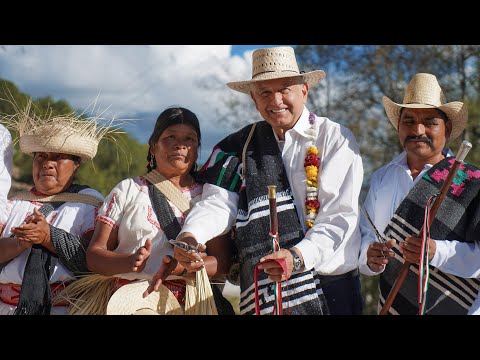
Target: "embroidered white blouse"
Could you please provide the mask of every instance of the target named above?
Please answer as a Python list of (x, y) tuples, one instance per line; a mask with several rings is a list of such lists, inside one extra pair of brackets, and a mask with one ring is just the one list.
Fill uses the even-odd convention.
[[(49, 224), (75, 235), (82, 236), (90, 231), (93, 231), (95, 226), (95, 218), (97, 214), (97, 208), (88, 204), (68, 202), (62, 205), (57, 209), (48, 214), (46, 219)], [(35, 208), (40, 208), (44, 203), (29, 201), (17, 200), (9, 201), (6, 209), (7, 221), (0, 223), (5, 228), (1, 237), (9, 237), (11, 234), (10, 229), (23, 223), (28, 216), (32, 214)], [(7, 283), (22, 284), (23, 275), (26, 262), (30, 253), (30, 249), (27, 249), (15, 258), (10, 261), (0, 272), (0, 283)], [(50, 283), (69, 280), (74, 276), (58, 261), (57, 262), (50, 278)], [(80, 194), (88, 194), (103, 199), (103, 196), (97, 191), (90, 188), (79, 191)]]
[[(149, 237), (152, 241), (151, 254), (142, 273), (127, 273), (114, 275), (128, 280), (143, 279), (150, 280), (159, 268), (165, 255), (173, 255), (172, 245), (168, 243), (168, 239), (162, 230), (152, 206), (148, 191), (147, 183), (144, 177), (138, 177), (125, 179), (115, 186), (107, 197), (97, 216), (97, 220), (105, 223), (118, 230), (118, 246), (113, 252), (132, 254), (145, 244)], [(191, 187), (182, 191), (183, 195), (193, 203), (201, 199), (202, 185), (194, 183)], [(181, 227), (184, 222), (184, 215), (178, 208), (168, 201)]]

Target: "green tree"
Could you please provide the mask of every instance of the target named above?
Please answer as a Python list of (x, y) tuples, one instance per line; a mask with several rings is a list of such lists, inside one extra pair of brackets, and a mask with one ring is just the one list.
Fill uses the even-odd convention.
[[(96, 157), (91, 161), (82, 164), (77, 172), (75, 181), (93, 188), (105, 195), (120, 181), (128, 177), (144, 174), (146, 170), (146, 160), (148, 145), (139, 143), (126, 133), (115, 134), (115, 140), (109, 139), (103, 139), (99, 144)], [(7, 123), (9, 115), (15, 114), (15, 108), (12, 103), (16, 104), (17, 108), (23, 109), (30, 98), (27, 94), (22, 93), (12, 82), (0, 79), (0, 112)], [(55, 100), (49, 96), (34, 99), (32, 110), (41, 115), (48, 113), (54, 115), (70, 114), (75, 111), (65, 99)], [(33, 185), (32, 172), (32, 158), (21, 152), (17, 141), (14, 146), (14, 165), (16, 169), (13, 176), (14, 180)], [(13, 139), (18, 139), (18, 134), (13, 134)]]

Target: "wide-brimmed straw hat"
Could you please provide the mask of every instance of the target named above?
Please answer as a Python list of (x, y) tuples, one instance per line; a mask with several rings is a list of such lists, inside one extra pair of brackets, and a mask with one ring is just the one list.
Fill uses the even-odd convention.
[(460, 135), (467, 125), (468, 114), (468, 110), (466, 106), (463, 102), (455, 101), (447, 103), (443, 92), (435, 76), (427, 73), (418, 73), (411, 80), (406, 89), (404, 98), (401, 104), (394, 102), (386, 96), (383, 97), (383, 102), (386, 113), (393, 126), (398, 130), (398, 125), (400, 114), (402, 108), (436, 108), (444, 112), (452, 123), (452, 131), (450, 137), (451, 141)]
[(252, 80), (240, 81), (227, 83), (227, 86), (236, 91), (248, 94), (250, 92), (252, 84), (258, 81), (270, 80), (274, 79), (283, 78), (298, 77), (305, 83), (307, 83), (311, 86), (315, 85), (325, 78), (326, 74), (322, 69), (304, 73), (300, 73), (295, 56), (293, 47), (271, 47), (273, 48), (258, 49), (253, 52), (252, 59)]
[(21, 151), (32, 156), (36, 152), (50, 152), (63, 153), (73, 155), (80, 157), (82, 162), (90, 160), (94, 158), (96, 154), (99, 142), (96, 138), (79, 133), (78, 130), (66, 124), (60, 126), (57, 124), (51, 124), (34, 129), (30, 134), (26, 134), (20, 135), (20, 139), (19, 143)]
[(172, 292), (164, 285), (160, 285), (159, 291), (153, 292), (143, 299), (142, 295), (149, 285), (148, 281), (140, 281), (132, 282), (122, 286), (111, 296), (107, 306), (107, 315), (183, 315), (184, 311)]
[(15, 114), (6, 116), (2, 119), (6, 126), (18, 132), (20, 149), (24, 153), (31, 155), (36, 152), (51, 152), (68, 154), (77, 156), (84, 162), (93, 159), (96, 155), (99, 142), (104, 137), (108, 137), (113, 138), (113, 134), (120, 133), (119, 129), (98, 122), (99, 117), (84, 118), (82, 114), (71, 113), (63, 115), (53, 115), (50, 109), (43, 115), (38, 115), (32, 108), (32, 101), (30, 100), (25, 108), (20, 109), (15, 102), (10, 101), (15, 109)]

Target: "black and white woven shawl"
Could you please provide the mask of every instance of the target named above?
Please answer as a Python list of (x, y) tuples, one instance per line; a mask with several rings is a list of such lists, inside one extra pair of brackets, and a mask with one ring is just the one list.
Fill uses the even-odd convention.
[[(463, 242), (480, 241), (480, 171), (472, 165), (466, 163), (461, 165), (451, 185), (448, 193), (440, 207), (430, 227), (430, 238), (438, 240), (457, 240)], [(428, 199), (440, 190), (455, 158), (451, 157), (441, 161), (430, 169), (411, 190), (405, 199), (398, 208), (385, 230), (386, 237), (395, 239), (397, 243), (393, 249), (395, 253), (395, 259), (391, 259), (384, 272), (380, 277), (380, 306), (383, 306), (384, 301), (388, 295), (404, 261), (400, 253), (398, 244), (408, 236), (419, 234), (423, 224), (425, 206)], [(430, 266), (430, 277), (426, 308), (426, 314), (466, 314), (477, 295), (480, 284), (480, 279), (467, 279), (448, 274)], [(417, 285), (418, 281), (418, 265), (411, 265), (406, 280), (395, 299), (389, 312), (390, 314), (413, 315), (418, 313)]]
[[(212, 154), (198, 176), (201, 181), (207, 182), (239, 193), (238, 212), (236, 218), (236, 233), (235, 244), (237, 248), (240, 265), (240, 281), (241, 293), (240, 310), (242, 314), (255, 314), (254, 293), (254, 268), (261, 257), (269, 253), (272, 249), (269, 239), (269, 218), (268, 185), (277, 185), (277, 206), (279, 230), (279, 243), (281, 248), (291, 248), (303, 239), (304, 233), (297, 215), (290, 186), (282, 160), (281, 154), (271, 126), (263, 120), (257, 124), (245, 153), (246, 169), (242, 169), (242, 152), (253, 124), (247, 126), (235, 133), (228, 136), (215, 146)], [(282, 296), (284, 313), (297, 314), (324, 314), (328, 312), (325, 300), (317, 274), (311, 269), (302, 273), (293, 275), (287, 282), (282, 282)], [(271, 314), (274, 304), (274, 284), (263, 271), (258, 280), (260, 309), (260, 314)], [(242, 170), (246, 178), (242, 180)]]

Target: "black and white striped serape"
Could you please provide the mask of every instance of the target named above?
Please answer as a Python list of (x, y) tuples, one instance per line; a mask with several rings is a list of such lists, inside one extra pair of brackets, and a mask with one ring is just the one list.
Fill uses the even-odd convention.
[[(291, 248), (303, 239), (304, 233), (296, 211), (291, 190), (282, 160), (281, 154), (271, 126), (265, 120), (257, 123), (252, 137), (246, 149), (244, 179), (241, 178), (242, 170), (242, 151), (251, 129), (251, 124), (222, 140), (214, 149), (209, 159), (199, 175), (201, 180), (239, 193), (239, 203), (236, 221), (236, 236), (235, 240), (240, 264), (240, 280), (241, 294), (240, 311), (244, 314), (255, 314), (254, 295), (254, 269), (259, 260), (272, 249), (269, 239), (269, 209), (267, 185), (277, 185), (277, 206), (279, 230), (279, 242), (281, 248)], [(297, 314), (324, 314), (327, 308), (325, 299), (318, 280), (311, 270), (294, 276), (286, 283), (282, 284), (282, 294), (284, 313)], [(271, 313), (274, 303), (273, 289), (274, 283), (267, 278), (264, 272), (260, 272), (259, 281), (260, 314)]]
[[(480, 241), (480, 171), (472, 165), (466, 163), (461, 165), (451, 186), (430, 227), (430, 235), (431, 239), (448, 240), (455, 240), (466, 242)], [(380, 298), (379, 307), (383, 305), (404, 262), (399, 250), (399, 243), (409, 236), (419, 234), (423, 224), (425, 205), (429, 197), (439, 192), (454, 159), (446, 158), (430, 169), (411, 190), (405, 199), (398, 208), (385, 230), (385, 237), (395, 239), (397, 243), (393, 249), (395, 256), (390, 262), (380, 277)], [(449, 314), (465, 315), (475, 299), (480, 288), (480, 280), (462, 278), (445, 273), (436, 268), (430, 266), (430, 276), (426, 308), (426, 315), (443, 314)], [(411, 265), (406, 279), (389, 311), (390, 314), (413, 315), (418, 314), (418, 300), (417, 296), (418, 276), (418, 265)]]

